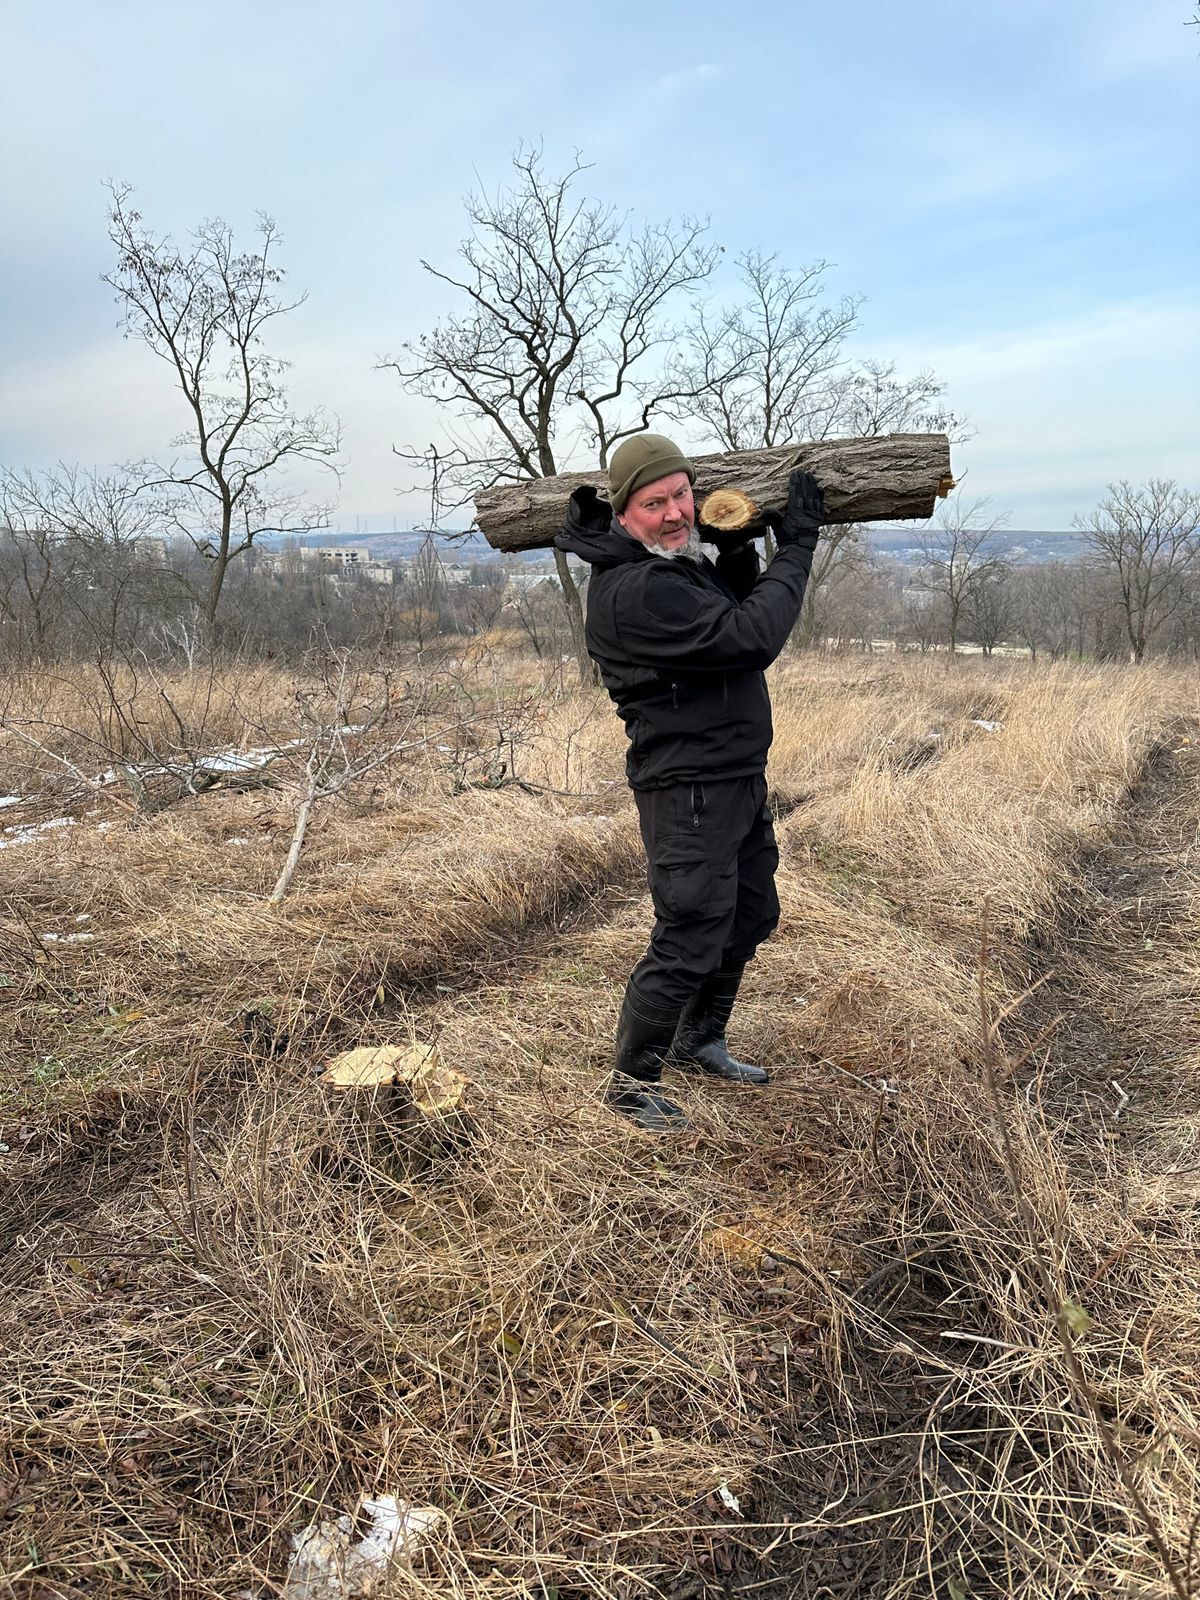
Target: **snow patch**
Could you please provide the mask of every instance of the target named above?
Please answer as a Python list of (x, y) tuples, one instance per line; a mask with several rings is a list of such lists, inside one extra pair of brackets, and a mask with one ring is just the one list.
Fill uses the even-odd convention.
[(431, 1508), (411, 1508), (390, 1494), (375, 1499), (364, 1497), (359, 1504), (359, 1520), (366, 1519), (369, 1525), (363, 1537), (356, 1538), (355, 1518), (348, 1514), (314, 1523), (292, 1537), (293, 1550), (283, 1590), (283, 1600), (352, 1600), (377, 1594), (398, 1562), (407, 1556), (412, 1546), (443, 1520), (443, 1514)]
[(5, 828), (0, 835), (0, 850), (36, 842), (47, 831), (62, 827), (75, 826), (77, 819), (69, 817), (57, 817), (41, 823)]

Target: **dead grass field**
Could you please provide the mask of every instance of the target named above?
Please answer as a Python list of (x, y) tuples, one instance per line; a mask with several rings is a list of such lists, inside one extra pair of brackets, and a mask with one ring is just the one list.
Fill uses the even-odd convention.
[[(388, 1593), (475, 1600), (611, 1597), (1144, 1597), (1177, 1594), (1098, 1428), (1105, 1426), (1186, 1587), (1200, 1582), (1200, 1256), (1200, 686), (1167, 671), (906, 660), (787, 660), (774, 671), (776, 804), (783, 925), (749, 972), (732, 1042), (774, 1070), (763, 1095), (675, 1078), (695, 1132), (674, 1142), (644, 1137), (602, 1111), (598, 1094), (623, 983), (651, 920), (619, 728), (604, 697), (562, 688), (487, 641), (464, 655), (395, 671), (386, 709), (369, 674), (350, 685), (351, 746), (397, 752), (316, 812), (290, 895), (269, 904), (293, 825), (304, 746), (288, 746), (267, 787), (222, 786), (137, 808), (127, 783), (84, 784), (122, 759), (147, 763), (302, 739), (329, 685), (266, 668), (109, 685), (77, 671), (9, 683), (0, 733), (0, 889), (0, 1242), (8, 1290), (0, 1316), (0, 1571), (14, 1596), (264, 1597), (282, 1594), (292, 1534), (380, 1492), (444, 1513)], [(355, 1160), (321, 1159), (344, 1135), (316, 1073), (339, 1049), (432, 1039), (469, 1082), (461, 1113), (413, 1137), (364, 1140)], [(983, 906), (990, 907), (989, 982), (1004, 1016), (999, 1094), (1019, 1195), (984, 1079), (978, 979)], [(1065, 1364), (1055, 1309), (1074, 1326), (1087, 1394)]]

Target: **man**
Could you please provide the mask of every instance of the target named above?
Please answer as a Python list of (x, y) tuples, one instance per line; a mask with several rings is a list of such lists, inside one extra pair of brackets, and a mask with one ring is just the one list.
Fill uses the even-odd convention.
[[(638, 809), (656, 920), (649, 947), (629, 979), (619, 1020), (608, 1103), (643, 1129), (662, 1132), (687, 1126), (683, 1113), (660, 1090), (664, 1063), (742, 1084), (766, 1084), (767, 1072), (731, 1056), (724, 1036), (745, 965), (777, 925), (780, 907), (773, 884), (778, 857), (764, 771), (773, 731), (764, 669), (778, 656), (800, 612), (823, 512), (823, 493), (811, 474), (792, 473), (787, 508), (733, 535), (697, 529), (693, 496), (694, 468), (674, 443), (656, 434), (628, 438), (614, 453), (609, 467), (610, 505), (592, 487), (575, 491), (558, 545), (592, 565), (587, 595), (587, 644), (628, 733), (627, 774)], [(770, 522), (779, 551), (762, 574), (752, 539)], [(716, 564), (703, 554), (702, 541), (718, 545)]]

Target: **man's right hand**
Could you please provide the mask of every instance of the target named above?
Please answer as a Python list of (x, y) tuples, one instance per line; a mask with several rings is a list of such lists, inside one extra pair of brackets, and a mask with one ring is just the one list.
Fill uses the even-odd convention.
[(795, 542), (819, 532), (824, 513), (823, 491), (816, 478), (805, 470), (798, 468), (790, 475), (788, 500), (776, 538), (780, 546)]

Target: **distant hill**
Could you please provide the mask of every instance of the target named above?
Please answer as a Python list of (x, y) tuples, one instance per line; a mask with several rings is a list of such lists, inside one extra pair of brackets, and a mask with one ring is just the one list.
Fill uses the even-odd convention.
[[(1078, 534), (1070, 531), (1021, 530), (1004, 529), (997, 537), (997, 548), (1015, 560), (1039, 563), (1055, 560), (1069, 560), (1079, 556), (1084, 547)], [(425, 532), (412, 530), (374, 533), (337, 532), (313, 533), (293, 542), (308, 546), (366, 545), (373, 560), (411, 560), (426, 538)], [(465, 565), (519, 560), (534, 566), (549, 566), (552, 553), (544, 549), (527, 550), (515, 556), (494, 550), (479, 532), (467, 532), (439, 538), (439, 548), (444, 560)], [(864, 540), (877, 552), (898, 561), (915, 563), (920, 558), (916, 526), (871, 525), (863, 526)], [(257, 541), (262, 548), (276, 549), (294, 541), (273, 534)]]
[[(1003, 529), (996, 535), (995, 548), (1012, 559), (1036, 563), (1058, 560), (1071, 560), (1082, 554), (1084, 546), (1079, 534), (1070, 531), (1023, 530)], [(863, 530), (865, 541), (875, 550), (896, 560), (914, 562), (920, 559), (916, 525), (896, 527), (884, 525), (866, 525)]]
[[(279, 535), (264, 536), (256, 542), (263, 548), (274, 550), (293, 543), (306, 547), (367, 546), (372, 559), (387, 561), (412, 559), (428, 536), (422, 531), (409, 530), (370, 533), (331, 531), (309, 534), (293, 540)], [(515, 559), (492, 548), (478, 531), (439, 536), (438, 546), (444, 560), (465, 565)], [(549, 561), (551, 552), (544, 550), (521, 552), (519, 559), (534, 563)]]

